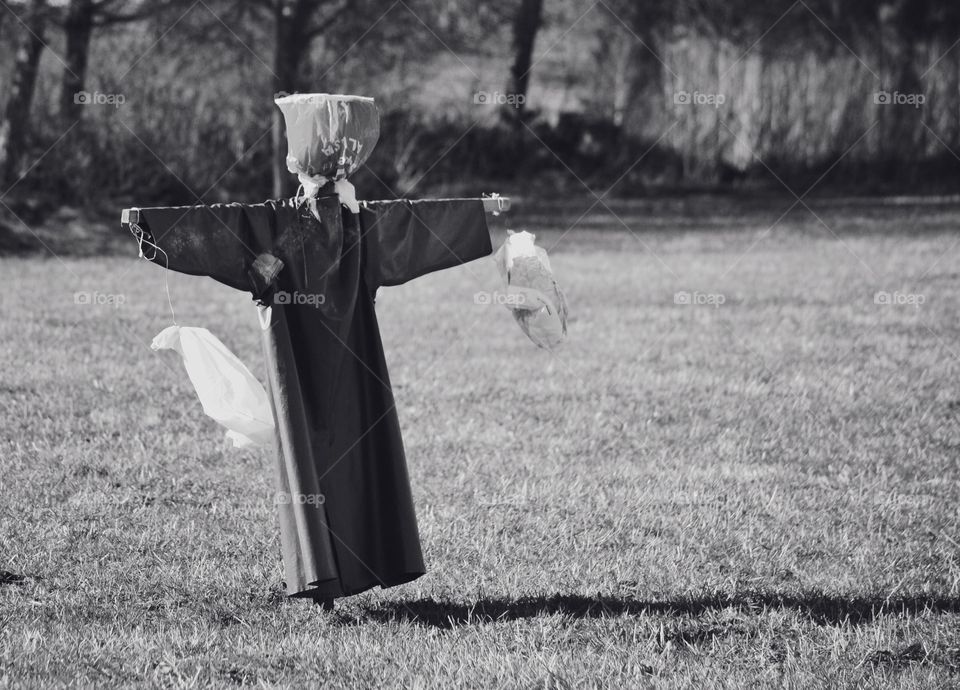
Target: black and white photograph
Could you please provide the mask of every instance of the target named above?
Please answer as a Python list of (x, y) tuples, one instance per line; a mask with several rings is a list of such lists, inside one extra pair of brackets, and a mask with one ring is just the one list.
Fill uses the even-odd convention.
[(170, 687), (345, 688), (956, 688), (960, 682), (960, 4), (943, 0), (476, 0), (0, 0), (0, 688)]

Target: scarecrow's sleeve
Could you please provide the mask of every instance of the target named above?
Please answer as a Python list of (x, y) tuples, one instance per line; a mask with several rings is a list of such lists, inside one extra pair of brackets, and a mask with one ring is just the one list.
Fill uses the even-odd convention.
[[(144, 242), (140, 245), (144, 256), (159, 265), (181, 273), (207, 276), (236, 289), (251, 291), (250, 268), (258, 255), (263, 251), (258, 240), (269, 236), (268, 228), (276, 223), (276, 209), (270, 204), (247, 205), (239, 204), (215, 204), (201, 206), (140, 208), (140, 225), (144, 233)], [(158, 252), (149, 243), (156, 245)]]
[(366, 258), (366, 278), (369, 288), (398, 285), (428, 273), (462, 264), (492, 254), (492, 247), (482, 199), (452, 199), (412, 201), (407, 200), (367, 202), (361, 205), (360, 219)]

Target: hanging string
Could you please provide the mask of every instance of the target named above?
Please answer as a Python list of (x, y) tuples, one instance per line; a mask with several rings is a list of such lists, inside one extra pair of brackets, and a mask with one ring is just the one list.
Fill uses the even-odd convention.
[[(169, 308), (172, 316), (173, 325), (178, 326), (176, 316), (172, 301), (169, 283), (169, 261), (167, 253), (160, 247), (149, 239), (147, 233), (136, 223), (131, 222), (129, 225), (131, 231), (138, 243), (139, 257), (151, 261), (155, 261), (158, 253), (163, 255), (165, 268), (164, 276), (165, 290)], [(144, 254), (143, 248), (144, 244), (153, 249), (153, 255), (149, 257)]]
[(262, 331), (266, 331), (271, 327), (272, 321), (272, 308), (269, 306), (257, 305), (258, 313), (258, 318)]

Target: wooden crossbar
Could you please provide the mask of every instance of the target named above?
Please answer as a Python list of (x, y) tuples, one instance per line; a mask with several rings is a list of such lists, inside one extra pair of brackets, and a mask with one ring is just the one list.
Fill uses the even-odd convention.
[[(482, 198), (484, 209), (487, 213), (497, 214), (508, 211), (511, 206), (511, 201), (509, 197), (493, 196)], [(140, 224), (140, 207), (124, 208), (121, 215), (121, 223), (125, 228), (132, 224)], [(469, 199), (441, 199), (437, 201), (463, 201)]]

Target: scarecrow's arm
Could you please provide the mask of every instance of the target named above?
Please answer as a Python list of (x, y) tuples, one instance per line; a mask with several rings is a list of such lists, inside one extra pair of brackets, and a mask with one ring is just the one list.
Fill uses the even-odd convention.
[(249, 291), (251, 287), (249, 270), (256, 258), (263, 250), (258, 239), (264, 236), (262, 229), (275, 222), (276, 210), (270, 203), (253, 205), (235, 204), (219, 204), (176, 207), (132, 208), (123, 210), (121, 221), (124, 227), (131, 231), (139, 243), (141, 252), (144, 257), (166, 268), (187, 274), (208, 276), (239, 290)]
[(509, 208), (509, 200), (499, 197), (485, 199), (450, 199), (413, 201), (407, 200), (365, 202), (361, 206), (361, 222), (365, 246), (367, 282), (371, 288), (401, 284), (424, 274), (462, 264), (492, 254), (492, 246), (486, 218), (487, 213), (498, 213)]

